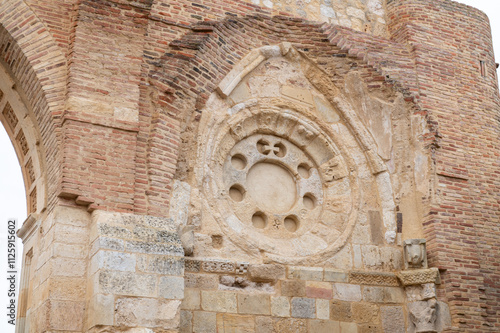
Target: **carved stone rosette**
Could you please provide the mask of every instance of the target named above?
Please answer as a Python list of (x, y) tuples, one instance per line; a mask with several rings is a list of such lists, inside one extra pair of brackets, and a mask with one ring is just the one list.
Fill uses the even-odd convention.
[(206, 179), (211, 179), (204, 186), (208, 196), (214, 198), (212, 208), (224, 233), (241, 247), (249, 250), (257, 248), (273, 261), (292, 260), (297, 261), (316, 255), (319, 261), (324, 253), (333, 253), (345, 243), (356, 219), (356, 206), (359, 194), (354, 170), (349, 171), (347, 162), (328, 130), (290, 109), (269, 105), (261, 106), (257, 104), (243, 108), (233, 115), (217, 130), (218, 134), (209, 151), (211, 161), (205, 170)]

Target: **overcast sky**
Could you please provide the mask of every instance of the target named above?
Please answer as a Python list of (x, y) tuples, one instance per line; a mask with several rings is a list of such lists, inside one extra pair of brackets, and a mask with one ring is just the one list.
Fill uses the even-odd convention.
[[(26, 218), (26, 202), (22, 177), (20, 167), (12, 145), (3, 127), (0, 124), (0, 309), (5, 309), (4, 304), (7, 304), (7, 287), (5, 278), (6, 274), (6, 241), (7, 219), (13, 217), (18, 218), (18, 227)], [(500, 23), (498, 17), (500, 14), (500, 0), (460, 0), (459, 2), (467, 4), (477, 8), (483, 11), (489, 16), (492, 29), (496, 61), (500, 63)], [(5, 310), (0, 310), (0, 332), (9, 333), (14, 333), (14, 328), (7, 324), (7, 319), (4, 314)], [(18, 250), (22, 250), (20, 244)]]

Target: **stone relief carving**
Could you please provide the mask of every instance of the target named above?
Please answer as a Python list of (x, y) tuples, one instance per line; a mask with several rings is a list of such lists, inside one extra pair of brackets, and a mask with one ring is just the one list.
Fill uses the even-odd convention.
[(408, 304), (409, 314), (410, 319), (415, 327), (415, 332), (419, 333), (432, 332), (437, 332), (436, 328), (437, 312), (437, 302), (435, 298), (433, 298), (426, 301), (421, 301), (413, 302)]
[[(222, 216), (219, 221), (222, 231), (241, 246), (257, 247), (268, 253), (270, 258), (275, 254), (297, 258), (324, 251), (333, 246), (340, 246), (346, 239), (355, 220), (356, 210), (350, 208), (358, 200), (355, 173), (349, 172), (345, 158), (329, 136), (316, 125), (292, 110), (267, 105), (255, 113), (244, 107), (228, 119), (226, 129), (220, 129), (219, 141), (214, 142), (210, 170), (210, 185), (212, 196), (218, 198), (211, 207), (218, 209), (214, 216)], [(334, 202), (343, 200), (342, 211), (332, 209), (326, 202)]]
[(409, 239), (404, 241), (404, 257), (405, 269), (419, 269), (424, 268), (425, 270), (428, 266), (427, 264), (426, 243), (425, 239)]
[(349, 272), (349, 282), (355, 284), (369, 285), (392, 286), (400, 286), (396, 275), (392, 273), (365, 272), (361, 272)]
[(197, 147), (198, 157), (195, 177), (202, 195), (201, 211), (207, 211), (204, 227), (207, 233), (221, 233), (228, 240), (227, 245), (216, 252), (200, 243), (199, 250), (209, 256), (223, 255), (232, 245), (245, 256), (262, 257), (265, 262), (293, 263), (297, 265), (317, 263), (334, 254), (347, 242), (356, 222), (360, 203), (360, 179), (372, 179), (380, 189), (378, 199), (383, 207), (384, 224), (387, 233), (396, 227), (392, 221), (394, 207), (391, 181), (383, 160), (377, 155), (375, 143), (348, 99), (343, 98), (340, 90), (325, 77), (326, 73), (304, 54), (288, 42), (252, 50), (228, 73), (211, 96), (200, 125), (200, 137), (210, 138)]

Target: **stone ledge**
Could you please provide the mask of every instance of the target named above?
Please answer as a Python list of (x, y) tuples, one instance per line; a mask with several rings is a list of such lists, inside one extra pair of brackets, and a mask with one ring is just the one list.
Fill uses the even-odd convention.
[(401, 282), (403, 286), (423, 284), (430, 283), (440, 284), (440, 276), (438, 268), (430, 268), (428, 269), (421, 269), (415, 270), (401, 271), (398, 273), (398, 277)]
[(377, 272), (352, 271), (349, 274), (349, 283), (354, 284), (367, 285), (390, 286), (399, 286), (399, 283), (396, 274), (393, 273)]

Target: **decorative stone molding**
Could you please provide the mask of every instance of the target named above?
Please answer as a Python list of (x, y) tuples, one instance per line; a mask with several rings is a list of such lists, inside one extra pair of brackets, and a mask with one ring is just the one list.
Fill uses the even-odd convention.
[(399, 286), (398, 278), (397, 278), (396, 274), (391, 273), (375, 272), (368, 272), (354, 271), (349, 273), (349, 283), (354, 284), (367, 285), (390, 286)]
[[(291, 109), (267, 105), (245, 105), (219, 129), (212, 146), (202, 149), (211, 153), (206, 157), (209, 168), (205, 169), (206, 177), (213, 180), (206, 184), (207, 196), (212, 197), (214, 211), (210, 215), (221, 217), (217, 220), (223, 232), (237, 244), (245, 248), (260, 248), (269, 253), (268, 257), (279, 262), (284, 257), (297, 260), (327, 251), (332, 252), (344, 244), (355, 223), (357, 212), (353, 207), (359, 203), (356, 171), (348, 172), (350, 162), (345, 161), (350, 158), (342, 154), (329, 133), (315, 123)], [(257, 106), (260, 112), (251, 111)]]
[(440, 276), (438, 268), (430, 268), (428, 269), (413, 270), (405, 271), (401, 271), (398, 273), (398, 277), (403, 285), (403, 286), (416, 285), (431, 283), (440, 284)]

